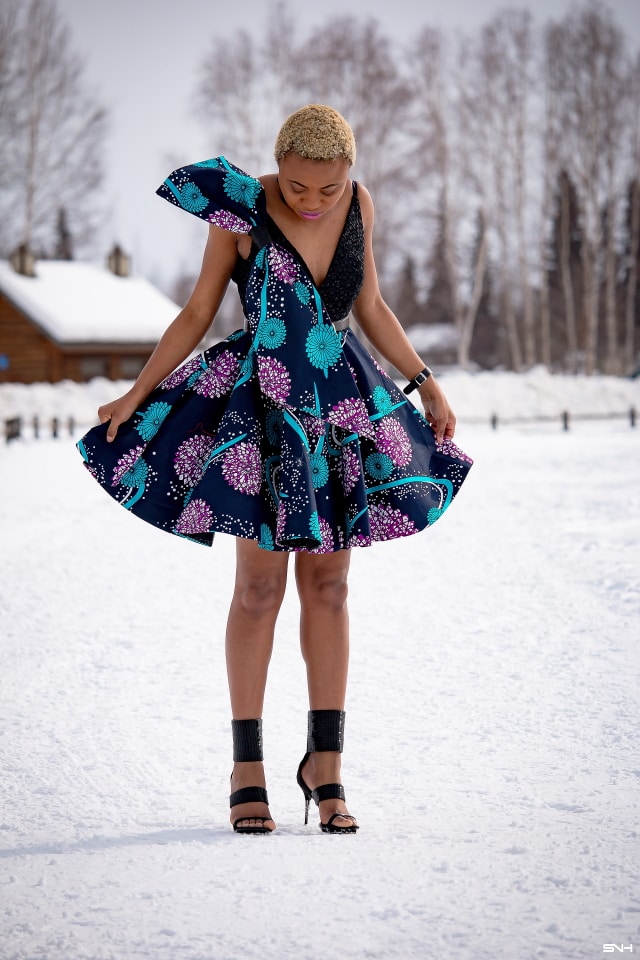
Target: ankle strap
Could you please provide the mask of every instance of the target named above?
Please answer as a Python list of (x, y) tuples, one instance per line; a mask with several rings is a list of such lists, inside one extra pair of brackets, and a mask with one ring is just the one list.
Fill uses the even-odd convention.
[(308, 713), (308, 726), (307, 749), (309, 753), (332, 751), (342, 752), (344, 743), (345, 710), (315, 710)]
[(233, 750), (233, 762), (263, 761), (262, 718), (257, 719), (232, 720)]

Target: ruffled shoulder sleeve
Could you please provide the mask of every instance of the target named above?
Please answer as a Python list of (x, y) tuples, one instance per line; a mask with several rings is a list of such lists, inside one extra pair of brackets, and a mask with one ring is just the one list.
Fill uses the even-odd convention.
[(245, 233), (259, 232), (266, 224), (266, 200), (263, 185), (256, 179), (249, 176), (221, 156), (173, 170), (157, 190), (157, 194), (175, 205), (200, 218), (232, 232)]

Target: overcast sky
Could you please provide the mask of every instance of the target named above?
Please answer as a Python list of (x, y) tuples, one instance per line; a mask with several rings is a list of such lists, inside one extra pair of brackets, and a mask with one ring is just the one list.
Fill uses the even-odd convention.
[[(104, 247), (118, 240), (134, 257), (134, 267), (167, 289), (179, 269), (198, 269), (207, 228), (154, 195), (155, 189), (169, 171), (167, 160), (177, 156), (191, 162), (218, 153), (190, 109), (197, 73), (214, 35), (231, 33), (241, 26), (257, 34), (275, 9), (265, 0), (107, 0), (57, 0), (59, 10), (72, 32), (74, 49), (85, 58), (86, 77), (111, 114), (111, 131), (107, 148), (108, 179), (105, 188), (109, 217), (105, 226)], [(501, 3), (494, 0), (355, 0), (324, 0), (318, 5), (292, 0), (287, 5), (299, 20), (301, 34), (335, 16), (346, 14), (364, 19), (375, 17), (389, 35), (401, 43), (408, 40), (424, 25), (473, 31), (500, 9), (530, 7), (537, 23), (563, 16), (572, 6), (571, 0), (537, 0), (531, 4), (521, 2)], [(612, 0), (608, 4), (626, 35), (631, 49), (640, 50), (640, 0)]]

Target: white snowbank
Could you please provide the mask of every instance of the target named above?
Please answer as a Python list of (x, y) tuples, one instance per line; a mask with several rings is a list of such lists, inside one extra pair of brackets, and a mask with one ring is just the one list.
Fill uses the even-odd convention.
[[(640, 612), (640, 443), (626, 424), (586, 423), (572, 431), (466, 426), (460, 440), (477, 461), (448, 515), (424, 534), (354, 552), (350, 582), (352, 647), (343, 774), (349, 805), (362, 827), (355, 837), (326, 837), (317, 828), (317, 812), (306, 828), (295, 771), (306, 745), (306, 683), (298, 642), (299, 611), (292, 572), (278, 626), (264, 714), (268, 788), (279, 830), (268, 839), (234, 836), (227, 821), (231, 742), (224, 656), (225, 618), (233, 585), (234, 543), (220, 535), (211, 551), (151, 528), (106, 497), (84, 468), (71, 440), (0, 443), (0, 628), (0, 957), (4, 960), (514, 960), (594, 960), (608, 943), (638, 946), (640, 909), (638, 647)], [(509, 376), (493, 379), (492, 397), (509, 398)]]
[[(631, 406), (640, 411), (640, 378), (634, 380), (607, 376), (586, 376), (552, 375), (540, 366), (522, 374), (485, 372), (470, 373), (452, 370), (442, 374), (439, 378), (462, 426), (466, 423), (480, 422), (487, 423), (494, 414), (502, 422), (515, 418), (559, 418), (564, 410), (573, 416), (614, 414), (627, 417)], [(78, 424), (89, 425), (96, 421), (96, 412), (99, 405), (124, 393), (131, 384), (128, 380), (117, 382), (97, 377), (86, 385), (64, 380), (61, 384), (0, 384), (0, 422), (8, 417), (21, 416), (28, 420), (36, 414), (44, 420), (55, 416), (65, 419), (72, 416)]]

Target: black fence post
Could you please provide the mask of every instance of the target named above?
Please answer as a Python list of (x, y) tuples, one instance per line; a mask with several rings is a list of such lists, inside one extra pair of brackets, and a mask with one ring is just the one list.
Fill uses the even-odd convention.
[(59, 420), (57, 417), (53, 417), (51, 422), (52, 436), (54, 438), (58, 438), (59, 434)]
[(496, 430), (498, 425), (498, 418), (496, 414), (492, 414), (491, 416), (491, 420), (490, 421), (492, 429)]
[(35, 439), (39, 439), (39, 425), (40, 427), (38, 415), (34, 415), (32, 420), (33, 434)]
[(75, 432), (75, 421), (73, 416), (71, 415), (68, 419), (68, 431), (70, 436), (73, 436)]
[(564, 432), (569, 430), (569, 414), (567, 411), (563, 411), (562, 416), (562, 422)]
[(636, 426), (636, 411), (634, 407), (631, 407), (629, 413), (630, 426), (632, 427), (632, 428)]

